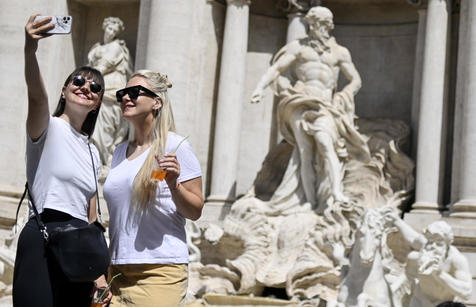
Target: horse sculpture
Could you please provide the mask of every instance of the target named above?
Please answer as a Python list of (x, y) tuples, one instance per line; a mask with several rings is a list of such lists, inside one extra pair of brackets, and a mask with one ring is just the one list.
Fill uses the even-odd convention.
[(391, 250), (387, 244), (387, 234), (393, 230), (386, 227), (382, 212), (384, 210), (389, 210), (389, 207), (378, 209), (369, 209), (363, 216), (361, 227), (357, 230), (355, 242), (350, 255), (350, 263), (347, 271), (343, 270), (342, 274), (343, 278), (338, 294), (337, 301), (331, 301), (326, 305), (329, 307), (400, 307), (402, 306), (402, 298), (405, 293), (403, 285), (405, 285), (404, 275), (390, 267), (390, 263), (393, 259), (393, 255)]

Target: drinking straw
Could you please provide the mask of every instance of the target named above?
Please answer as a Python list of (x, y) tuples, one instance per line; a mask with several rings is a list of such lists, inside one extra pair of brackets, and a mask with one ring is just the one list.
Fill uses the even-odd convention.
[(120, 275), (121, 275), (121, 273), (117, 273), (119, 274), (114, 275), (109, 282), (107, 287), (104, 290), (99, 298), (99, 301), (103, 302), (102, 301), (102, 300), (107, 291), (105, 291), (109, 289), (111, 285), (113, 280)]
[(179, 143), (176, 147), (172, 153), (175, 153), (183, 142), (190, 136), (185, 136)]

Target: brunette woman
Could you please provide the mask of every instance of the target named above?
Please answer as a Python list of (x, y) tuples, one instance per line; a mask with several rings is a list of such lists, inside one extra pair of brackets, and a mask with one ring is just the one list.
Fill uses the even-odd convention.
[[(36, 208), (48, 229), (69, 224), (76, 226), (81, 226), (96, 220), (96, 185), (94, 173), (98, 171), (99, 161), (98, 152), (94, 145), (88, 142), (93, 131), (104, 91), (104, 81), (100, 72), (90, 67), (82, 67), (75, 70), (68, 76), (61, 90), (59, 102), (54, 115), (50, 116), (48, 99), (36, 54), (39, 40), (49, 36), (42, 33), (54, 28), (49, 22), (52, 18), (44, 18), (35, 22), (36, 14), (30, 17), (25, 27), (25, 73), (28, 95), (28, 113), (26, 122), (27, 138), (27, 179), (31, 197)], [(30, 202), (30, 218), (20, 234), (15, 262), (13, 288), (13, 305), (17, 307), (82, 306), (89, 306), (94, 282), (77, 283), (69, 281), (49, 254), (45, 248), (45, 242), (31, 208)], [(95, 282), (98, 287), (106, 286), (104, 275)]]

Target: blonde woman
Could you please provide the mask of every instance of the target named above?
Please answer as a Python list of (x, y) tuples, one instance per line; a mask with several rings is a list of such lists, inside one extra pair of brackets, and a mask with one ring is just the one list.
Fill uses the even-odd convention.
[[(167, 91), (172, 86), (166, 75), (142, 69), (133, 75), (124, 89), (117, 91), (116, 95), (124, 117), (134, 126), (134, 140), (119, 145), (114, 152), (110, 171), (104, 185), (104, 196), (108, 205), (110, 217), (110, 226), (111, 276), (121, 273), (114, 281), (112, 289), (113, 295), (111, 306), (169, 306), (174, 307), (183, 305), (187, 287), (188, 267), (188, 253), (185, 230), (185, 219), (195, 220), (200, 217), (203, 205), (201, 170), (197, 159), (189, 143), (185, 141), (172, 153), (184, 138), (175, 133), (172, 111)], [(151, 173), (157, 165), (167, 172), (164, 181), (155, 181), (151, 179)]]

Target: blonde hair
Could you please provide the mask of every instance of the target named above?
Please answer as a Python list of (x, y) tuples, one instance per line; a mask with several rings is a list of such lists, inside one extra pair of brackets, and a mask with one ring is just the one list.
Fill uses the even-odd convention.
[(162, 102), (162, 107), (154, 115), (153, 141), (148, 155), (145, 161), (134, 180), (133, 187), (132, 201), (135, 206), (140, 209), (147, 209), (148, 206), (152, 205), (156, 195), (157, 186), (157, 182), (151, 179), (151, 173), (154, 168), (155, 162), (155, 155), (165, 153), (165, 148), (167, 139), (167, 135), (169, 131), (175, 132), (175, 128), (172, 109), (167, 91), (172, 85), (169, 81), (167, 75), (147, 70), (139, 70), (130, 77), (140, 77), (145, 79), (149, 85), (148, 88), (158, 95)]

